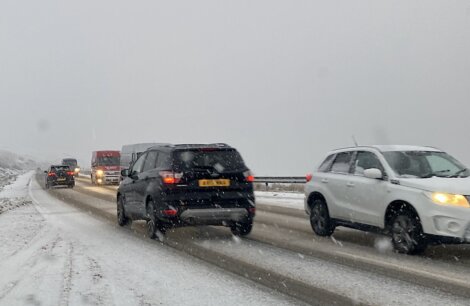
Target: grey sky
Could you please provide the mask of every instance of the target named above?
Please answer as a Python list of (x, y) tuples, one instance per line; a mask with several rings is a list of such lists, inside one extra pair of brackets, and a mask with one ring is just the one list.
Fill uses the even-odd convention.
[(286, 1), (154, 1), (48, 1), (1, 0), (0, 8), (0, 148), (50, 159), (59, 159), (67, 154), (76, 156), (87, 165), (93, 149), (120, 149), (122, 144), (153, 141), (164, 142), (227, 142), (238, 148), (251, 168), (259, 175), (302, 175), (313, 168), (328, 150), (352, 144), (353, 133), (361, 144), (384, 143), (432, 145), (444, 148), (470, 166), (469, 120), (470, 100), (470, 1)]

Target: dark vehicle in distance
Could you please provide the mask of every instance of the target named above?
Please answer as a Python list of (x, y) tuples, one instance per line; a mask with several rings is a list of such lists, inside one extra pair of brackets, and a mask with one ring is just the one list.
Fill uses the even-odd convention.
[(56, 186), (66, 186), (72, 188), (75, 186), (74, 171), (71, 170), (69, 166), (63, 165), (51, 165), (47, 171), (45, 171), (46, 176), (45, 179), (45, 185), (46, 189)]
[(80, 172), (80, 168), (78, 165), (77, 159), (71, 158), (63, 158), (61, 164), (64, 165), (69, 166), (69, 167), (73, 172), (74, 170), (74, 176), (78, 177), (78, 176)]
[(225, 144), (162, 145), (153, 147), (143, 153), (129, 169), (122, 170), (123, 180), (118, 188), (117, 197), (117, 206), (118, 224), (123, 226), (133, 220), (146, 220), (149, 238), (156, 238), (157, 231), (164, 233), (168, 228), (181, 226), (204, 225), (220, 225), (230, 227), (234, 235), (244, 236), (251, 232), (255, 213), (255, 199), (253, 189), (254, 178), (237, 150)]

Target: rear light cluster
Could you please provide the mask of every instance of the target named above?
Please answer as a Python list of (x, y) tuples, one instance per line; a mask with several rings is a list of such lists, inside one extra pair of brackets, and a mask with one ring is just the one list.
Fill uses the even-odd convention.
[(161, 177), (164, 184), (169, 184), (167, 185), (175, 184), (179, 184), (181, 181), (183, 174), (184, 173), (178, 173), (171, 171), (160, 171), (159, 173)]
[(313, 176), (310, 172), (309, 174), (306, 175), (306, 182), (310, 182), (312, 180)]
[(68, 170), (67, 175), (72, 176), (74, 175), (74, 171), (69, 171)]
[(56, 173), (50, 172), (49, 171), (48, 176), (51, 177), (56, 176)]
[(246, 181), (251, 183), (254, 182), (255, 178), (251, 171), (247, 170), (249, 171), (246, 171), (243, 173), (245, 177)]

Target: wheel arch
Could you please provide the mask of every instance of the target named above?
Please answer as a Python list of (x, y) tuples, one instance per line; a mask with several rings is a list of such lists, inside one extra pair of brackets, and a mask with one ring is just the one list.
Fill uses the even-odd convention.
[(327, 202), (325, 198), (322, 193), (318, 192), (319, 191), (315, 191), (309, 194), (307, 202), (310, 209), (311, 209), (314, 201), (318, 199), (322, 200), (328, 206)]
[(416, 216), (417, 220), (421, 223), (421, 218), (415, 207), (409, 202), (404, 200), (393, 200), (387, 207), (384, 217), (384, 228), (389, 229), (394, 216), (401, 212), (409, 212)]

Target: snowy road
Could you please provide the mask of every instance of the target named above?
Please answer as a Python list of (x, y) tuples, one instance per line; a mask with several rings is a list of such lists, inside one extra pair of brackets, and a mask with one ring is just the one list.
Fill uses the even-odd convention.
[[(445, 253), (441, 247), (434, 248), (424, 257), (403, 256), (391, 252), (386, 238), (350, 230), (338, 230), (334, 239), (324, 239), (313, 236), (301, 207), (301, 197), (297, 195), (282, 195), (258, 194), (258, 211), (253, 233), (247, 239), (235, 239), (227, 229), (210, 227), (177, 229), (168, 233), (164, 245), (144, 238), (143, 222), (135, 222), (131, 228), (120, 228), (115, 225), (115, 187), (92, 187), (87, 180), (80, 178), (75, 189), (55, 189), (47, 192), (33, 179), (30, 192), (34, 205), (27, 204), (0, 215), (0, 234), (4, 237), (16, 235), (0, 253), (2, 274), (0, 285), (0, 303), (63, 304), (176, 304), (180, 305), (219, 304), (223, 298), (224, 304), (294, 304), (299, 302), (274, 292), (282, 292), (309, 303), (365, 304), (376, 305), (466, 305), (470, 303), (468, 252), (465, 246), (448, 247), (450, 254), (460, 254), (457, 259)], [(12, 194), (19, 199), (17, 193), (25, 192), (27, 175), (14, 185), (17, 190)], [(190, 253), (203, 261), (184, 254)]]
[[(8, 211), (0, 215), (0, 235), (2, 243), (0, 255), (0, 304), (5, 305), (166, 305), (219, 305), (222, 303), (232, 305), (266, 305), (293, 304), (297, 302), (262, 286), (238, 277), (156, 242), (137, 238), (132, 232), (116, 228), (114, 224), (103, 221), (50, 196), (33, 180), (30, 186), (30, 192), (33, 202)], [(26, 197), (29, 192), (27, 188), (31, 173), (20, 178), (17, 182), (1, 193), (0, 197)]]

